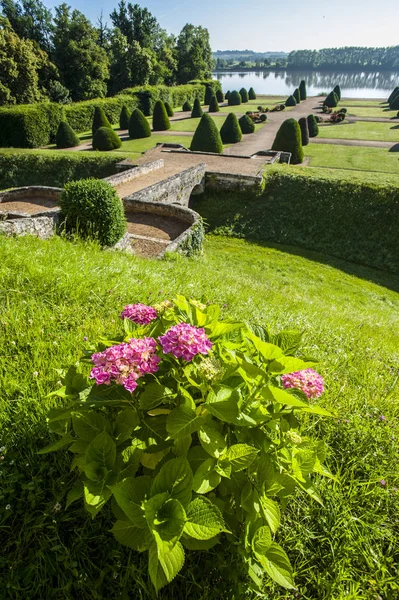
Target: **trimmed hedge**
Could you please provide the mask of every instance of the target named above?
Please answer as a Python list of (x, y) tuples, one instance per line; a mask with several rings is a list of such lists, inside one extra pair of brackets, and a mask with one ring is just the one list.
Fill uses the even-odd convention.
[(203, 113), (203, 112), (200, 101), (197, 97), (194, 102), (194, 103), (191, 115), (192, 118), (197, 118), (202, 117)]
[(291, 152), (291, 164), (299, 164), (303, 162), (304, 156), (302, 145), (302, 139), (300, 126), (295, 119), (291, 118), (284, 121), (279, 128), (272, 146), (272, 150), (278, 151)]
[(298, 123), (300, 127), (301, 132), (302, 146), (305, 146), (309, 144), (309, 135), (308, 122), (306, 117), (303, 117), (298, 120)]
[(0, 154), (0, 189), (37, 185), (43, 185), (55, 187), (63, 187), (68, 181), (91, 177), (98, 178), (104, 178), (116, 173), (115, 164), (127, 157), (120, 154), (102, 154), (93, 151), (89, 153), (81, 152), (59, 152), (55, 150), (41, 150), (37, 151), (5, 151)]
[(213, 95), (209, 104), (209, 107), (208, 112), (212, 113), (221, 111), (220, 110), (219, 105), (217, 99), (215, 95)]
[(216, 89), (216, 98), (219, 103), (225, 102), (224, 101), (224, 95), (222, 91), (223, 90), (218, 89), (217, 91)]
[(255, 100), (256, 98), (256, 94), (253, 88), (251, 87), (248, 91), (248, 96), (249, 100)]
[(171, 106), (169, 102), (166, 102), (164, 103), (165, 107), (168, 117), (172, 117), (174, 116), (174, 112), (172, 107)]
[(311, 114), (307, 117), (308, 125), (309, 136), (310, 138), (314, 137), (317, 137), (319, 130), (317, 119), (315, 115)]
[(342, 100), (341, 99), (341, 89), (339, 85), (337, 84), (333, 89), (333, 91), (336, 95), (338, 97), (338, 101)]
[(144, 115), (140, 110), (136, 108), (132, 113), (129, 123), (129, 137), (132, 139), (139, 139), (149, 137), (151, 136), (151, 129), (148, 121)]
[(81, 142), (79, 138), (67, 122), (62, 121), (59, 126), (56, 136), (56, 144), (57, 148), (69, 148), (79, 146)]
[(94, 135), (99, 128), (103, 128), (103, 127), (111, 129), (112, 127), (106, 116), (102, 107), (96, 107), (94, 113), (92, 127), (92, 133), (93, 137)]
[(197, 151), (219, 153), (223, 152), (223, 144), (219, 132), (215, 123), (209, 114), (204, 114), (201, 118), (193, 137), (190, 149), (193, 151)]
[(182, 107), (182, 111), (185, 112), (192, 111), (192, 106), (190, 102), (186, 100), (183, 105)]
[(305, 100), (307, 99), (307, 95), (306, 84), (305, 80), (301, 80), (299, 87), (299, 91), (301, 99), (301, 100)]
[(119, 124), (119, 118), (124, 105), (131, 113), (139, 104), (137, 98), (127, 95), (119, 95), (114, 97), (101, 99), (96, 99), (73, 103), (64, 107), (65, 113), (67, 120), (74, 130), (79, 133), (87, 131), (91, 129), (95, 111), (96, 108), (102, 108), (109, 122), (113, 125)]
[(152, 121), (153, 125), (153, 131), (164, 131), (170, 129), (171, 126), (164, 103), (159, 99), (154, 106), (153, 119)]
[(323, 104), (328, 107), (331, 108), (333, 108), (337, 106), (339, 101), (337, 96), (334, 91), (331, 91), (327, 97), (326, 98)]
[(228, 99), (228, 105), (231, 106), (241, 105), (242, 101), (242, 100), (241, 96), (239, 92), (235, 90), (234, 90), (230, 92)]
[(131, 114), (126, 106), (127, 105), (123, 105), (120, 115), (119, 122), (119, 128), (122, 130), (127, 130), (129, 126), (129, 122)]
[(297, 104), (295, 97), (292, 95), (288, 97), (285, 103), (285, 106), (296, 106)]
[(241, 88), (239, 92), (240, 95), (242, 100), (242, 103), (247, 103), (249, 100), (248, 93), (246, 89), (245, 88)]
[(399, 91), (399, 86), (396, 86), (392, 92), (391, 93), (387, 100), (388, 103), (390, 103)]
[(86, 179), (79, 181), (73, 181), (66, 184), (59, 202), (67, 233), (77, 233), (80, 237), (97, 239), (102, 246), (112, 246), (124, 235), (126, 228), (126, 220), (123, 205), (114, 187), (102, 180)]
[(204, 104), (209, 105), (211, 102), (212, 98), (215, 94), (212, 87), (210, 86), (206, 86), (205, 91)]
[(301, 96), (298, 88), (297, 87), (294, 91), (293, 96), (295, 99), (297, 104), (301, 102)]
[(223, 144), (233, 144), (241, 141), (242, 137), (242, 132), (237, 118), (234, 113), (229, 113), (220, 130), (220, 133)]
[(393, 98), (393, 99), (389, 105), (391, 110), (398, 110), (399, 108), (399, 91)]
[(239, 125), (243, 134), (250, 134), (254, 132), (255, 130), (255, 124), (251, 118), (246, 114), (245, 114), (240, 117), (239, 121)]
[(95, 133), (93, 137), (92, 144), (94, 150), (103, 151), (109, 151), (117, 149), (121, 147), (122, 143), (118, 135), (112, 128), (108, 127), (100, 127)]
[(47, 104), (23, 105), (12, 107), (0, 107), (0, 147), (31, 148), (39, 147), (54, 142), (60, 122), (65, 120), (64, 106), (52, 103)]
[(228, 101), (230, 94), (231, 93), (229, 89), (225, 94), (225, 100)]

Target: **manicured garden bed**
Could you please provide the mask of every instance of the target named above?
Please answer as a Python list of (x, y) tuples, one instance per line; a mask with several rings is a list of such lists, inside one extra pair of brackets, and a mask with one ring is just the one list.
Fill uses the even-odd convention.
[(304, 150), (306, 156), (310, 157), (309, 167), (322, 167), (338, 169), (353, 169), (361, 171), (375, 171), (395, 174), (399, 175), (399, 154), (391, 152), (386, 148), (358, 147), (328, 144), (314, 144), (310, 143)]
[[(362, 140), (395, 142), (399, 141), (399, 124), (394, 122), (390, 123), (372, 122), (357, 122), (353, 123), (345, 123), (338, 125), (330, 125), (322, 124), (319, 128), (319, 137), (327, 138), (346, 139)], [(354, 153), (358, 149), (353, 149)]]

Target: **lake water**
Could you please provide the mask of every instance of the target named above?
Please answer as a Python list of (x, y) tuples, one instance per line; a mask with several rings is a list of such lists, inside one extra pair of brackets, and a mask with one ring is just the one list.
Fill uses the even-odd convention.
[(221, 82), (223, 91), (253, 87), (256, 93), (270, 95), (282, 95), (287, 96), (293, 92), (303, 78), (306, 82), (308, 96), (314, 96), (322, 92), (329, 92), (336, 84), (340, 85), (343, 97), (358, 98), (382, 98), (386, 99), (394, 87), (399, 84), (399, 72), (384, 71), (368, 72), (340, 72), (306, 71), (292, 70), (294, 71), (241, 71), (227, 72), (215, 71), (212, 75)]

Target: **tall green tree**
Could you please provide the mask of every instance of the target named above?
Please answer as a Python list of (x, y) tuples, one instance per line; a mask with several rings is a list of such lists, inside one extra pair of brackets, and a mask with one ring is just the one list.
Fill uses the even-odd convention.
[(54, 21), (54, 35), (53, 39), (54, 47), (54, 61), (59, 70), (62, 83), (70, 90), (73, 101), (105, 96), (107, 92), (107, 81), (109, 77), (109, 62), (105, 50), (98, 45), (98, 32), (81, 12), (71, 9), (65, 3), (55, 8), (56, 15)]
[(178, 65), (177, 78), (179, 83), (185, 83), (193, 79), (205, 79), (210, 78), (214, 64), (209, 38), (209, 33), (207, 29), (200, 26), (196, 27), (191, 24), (186, 24), (180, 33), (177, 42), (177, 59)]
[(3, 16), (9, 20), (12, 28), (19, 37), (37, 42), (41, 49), (50, 52), (52, 48), (51, 39), (53, 27), (52, 22), (52, 15), (50, 10), (46, 8), (40, 0), (22, 0), (18, 1), (12, 0), (0, 0), (0, 6)]
[(147, 8), (142, 8), (137, 4), (126, 3), (126, 0), (121, 0), (118, 5), (117, 9), (112, 12), (110, 16), (113, 25), (121, 30), (122, 34), (126, 36), (129, 44), (135, 41), (139, 43), (142, 48), (154, 48), (160, 35), (160, 27), (157, 20)]

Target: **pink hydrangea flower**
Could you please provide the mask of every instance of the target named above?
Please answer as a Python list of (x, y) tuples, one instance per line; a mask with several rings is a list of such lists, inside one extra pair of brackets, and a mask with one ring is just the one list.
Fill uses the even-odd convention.
[(282, 375), (282, 381), (285, 388), (295, 388), (300, 390), (310, 399), (319, 397), (324, 391), (324, 381), (321, 375), (309, 367), (308, 369)]
[(203, 328), (197, 328), (186, 323), (179, 323), (168, 330), (164, 335), (158, 338), (165, 354), (172, 354), (177, 358), (182, 357), (185, 361), (189, 362), (198, 354), (207, 355), (212, 347), (212, 342), (210, 341)]
[(120, 315), (122, 319), (126, 318), (135, 323), (141, 325), (147, 325), (153, 320), (157, 318), (157, 311), (152, 307), (139, 303), (137, 304), (131, 304), (126, 306)]
[(90, 378), (95, 379), (97, 385), (105, 384), (110, 385), (112, 381), (124, 386), (129, 392), (133, 392), (137, 386), (137, 379), (147, 374), (155, 373), (158, 369), (158, 365), (161, 359), (155, 354), (157, 346), (156, 341), (152, 338), (146, 337), (142, 339), (131, 338), (127, 343), (112, 346), (101, 352), (93, 354), (91, 359), (95, 365), (90, 374)]

